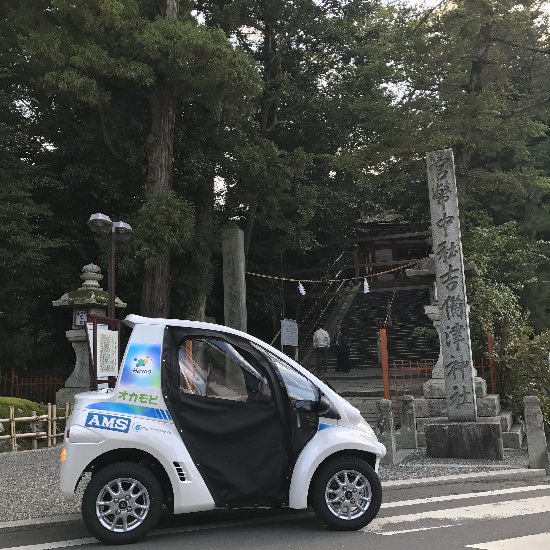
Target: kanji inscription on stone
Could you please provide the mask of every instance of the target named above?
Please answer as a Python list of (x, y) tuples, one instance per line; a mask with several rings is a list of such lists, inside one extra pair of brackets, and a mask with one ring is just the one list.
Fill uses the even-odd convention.
[(471, 347), (459, 219), (458, 200), (455, 178), (453, 154), (451, 148), (427, 153), (428, 178), (438, 301), (441, 324), (441, 341), (445, 379), (445, 387), (448, 415), (450, 421), (476, 421), (477, 417)]

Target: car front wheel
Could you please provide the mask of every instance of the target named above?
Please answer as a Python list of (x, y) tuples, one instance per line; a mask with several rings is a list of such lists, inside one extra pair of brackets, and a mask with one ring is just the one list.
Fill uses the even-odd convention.
[(337, 530), (356, 530), (368, 525), (376, 516), (382, 503), (382, 490), (379, 477), (366, 461), (353, 456), (341, 456), (333, 459), (323, 465), (313, 478), (311, 491), (311, 503), (318, 517), (328, 526)]
[(82, 513), (84, 522), (91, 534), (106, 544), (125, 544), (141, 539), (156, 525), (161, 513), (163, 500), (161, 486), (153, 473), (143, 466), (130, 462), (120, 462), (105, 467), (92, 477), (84, 492), (82, 503)]

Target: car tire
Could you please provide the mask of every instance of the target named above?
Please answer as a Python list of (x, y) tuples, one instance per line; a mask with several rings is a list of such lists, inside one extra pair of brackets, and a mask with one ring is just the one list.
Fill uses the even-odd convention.
[(156, 525), (162, 511), (163, 497), (161, 486), (155, 475), (145, 467), (131, 462), (119, 462), (103, 468), (92, 477), (83, 494), (82, 507), (83, 520), (90, 533), (102, 542), (108, 544), (125, 544), (137, 541), (147, 535)]
[(329, 461), (320, 468), (312, 480), (311, 495), (310, 501), (317, 516), (329, 527), (336, 530), (356, 530), (366, 526), (375, 518), (380, 508), (382, 500), (382, 490), (381, 483), (377, 474), (365, 460), (352, 456), (339, 456)]

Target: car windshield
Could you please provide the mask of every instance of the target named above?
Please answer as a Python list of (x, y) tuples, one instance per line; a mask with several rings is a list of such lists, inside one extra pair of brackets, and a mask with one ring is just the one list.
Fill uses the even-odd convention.
[(263, 353), (267, 355), (277, 368), (287, 389), (288, 395), (292, 401), (317, 401), (319, 398), (319, 390), (304, 376), (292, 366), (276, 355), (254, 343), (251, 344)]

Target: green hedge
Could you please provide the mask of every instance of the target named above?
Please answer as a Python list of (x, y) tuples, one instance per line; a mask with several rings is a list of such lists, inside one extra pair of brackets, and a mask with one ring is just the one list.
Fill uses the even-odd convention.
[(550, 428), (550, 368), (549, 363), (550, 341), (550, 330), (533, 337), (525, 332), (511, 344), (511, 351), (505, 361), (502, 397), (504, 405), (512, 410), (516, 418), (523, 418), (523, 397), (530, 395), (538, 396), (541, 401), (541, 407), (547, 432)]
[(19, 398), (5, 397), (0, 397), (0, 418), (9, 418), (9, 408), (12, 404), (15, 408), (15, 417), (27, 417), (31, 416), (31, 411), (36, 411), (37, 415), (42, 415), (47, 413), (47, 408), (29, 400)]

